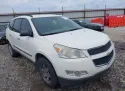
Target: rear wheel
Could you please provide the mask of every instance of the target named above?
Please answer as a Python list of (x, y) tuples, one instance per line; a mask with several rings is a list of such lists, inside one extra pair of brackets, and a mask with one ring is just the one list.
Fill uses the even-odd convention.
[(44, 82), (44, 83), (53, 88), (56, 88), (58, 86), (58, 82), (56, 74), (54, 69), (50, 62), (46, 59), (44, 58), (39, 58), (36, 64), (37, 67), (41, 77)]
[(17, 57), (19, 55), (12, 47), (10, 43), (8, 43), (8, 47), (10, 55), (13, 57)]

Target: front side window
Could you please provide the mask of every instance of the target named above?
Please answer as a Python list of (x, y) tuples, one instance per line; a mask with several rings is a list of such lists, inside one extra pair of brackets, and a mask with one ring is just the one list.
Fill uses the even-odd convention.
[(27, 19), (23, 19), (22, 22), (21, 27), (21, 31), (23, 31), (27, 30), (32, 31), (31, 25), (30, 24), (28, 20)]
[(65, 32), (76, 30), (82, 28), (82, 27), (77, 24), (73, 21), (69, 19), (64, 17), (59, 16), (57, 17), (47, 17), (33, 18), (32, 21), (35, 27), (39, 34), (40, 35), (42, 36), (47, 35), (55, 34)]
[(20, 28), (22, 20), (23, 19), (16, 19), (14, 24), (14, 28), (13, 28), (15, 32), (21, 33), (20, 32)]

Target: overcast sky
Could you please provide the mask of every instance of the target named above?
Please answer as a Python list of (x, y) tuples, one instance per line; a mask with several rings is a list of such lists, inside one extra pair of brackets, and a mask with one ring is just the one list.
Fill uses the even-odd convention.
[(14, 11), (17, 12), (31, 12), (38, 11), (38, 7), (40, 7), (40, 10), (43, 11), (48, 11), (61, 10), (62, 6), (64, 7), (64, 10), (79, 10), (84, 9), (84, 5), (85, 5), (87, 9), (102, 8), (106, 7), (105, 6), (105, 3), (107, 7), (110, 8), (117, 8), (115, 7), (121, 8), (125, 8), (125, 0), (0, 0), (0, 13), (10, 13), (12, 12), (12, 8), (14, 8)]

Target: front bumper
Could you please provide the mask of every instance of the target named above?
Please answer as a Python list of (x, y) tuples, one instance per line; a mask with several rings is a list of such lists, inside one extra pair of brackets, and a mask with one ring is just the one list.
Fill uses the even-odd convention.
[(62, 78), (63, 77), (58, 77), (59, 82), (61, 86), (61, 87), (65, 87), (78, 86), (83, 84), (83, 83), (92, 79), (93, 81), (93, 79), (97, 79), (98, 78), (110, 69), (112, 67), (107, 68), (107, 69), (92, 76), (81, 79), (74, 80)]
[[(54, 63), (54, 67), (57, 74), (57, 76), (68, 79), (73, 79), (71, 80), (75, 79), (74, 80), (85, 78), (90, 77), (96, 74), (105, 70), (110, 67), (111, 67), (111, 66), (113, 63), (115, 58), (115, 54), (114, 45), (112, 45), (108, 50), (102, 53), (97, 54), (92, 56), (89, 55), (88, 52), (85, 53), (87, 57), (88, 58), (73, 59), (67, 59), (57, 58), (52, 60), (55, 60), (56, 63)], [(112, 52), (113, 50), (113, 55), (109, 62), (108, 63), (104, 65), (96, 66), (93, 61), (94, 59), (98, 59), (108, 55), (108, 54)], [(66, 70), (73, 71), (86, 71), (88, 74), (80, 76), (81, 77), (67, 75)], [(55, 58), (54, 56), (53, 58)]]

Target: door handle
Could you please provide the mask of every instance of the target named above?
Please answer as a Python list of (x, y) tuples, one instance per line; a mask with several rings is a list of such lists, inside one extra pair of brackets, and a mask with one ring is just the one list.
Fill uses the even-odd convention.
[(16, 38), (19, 40), (20, 40), (20, 38)]

